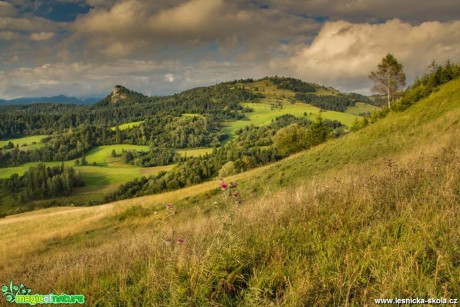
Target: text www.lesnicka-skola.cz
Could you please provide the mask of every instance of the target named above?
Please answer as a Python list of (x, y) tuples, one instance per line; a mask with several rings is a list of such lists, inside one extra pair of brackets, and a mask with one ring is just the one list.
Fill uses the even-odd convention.
[(392, 299), (384, 298), (380, 298), (378, 299), (374, 299), (374, 303), (377, 304), (459, 304), (459, 299), (434, 298), (429, 298), (425, 299), (423, 298), (390, 298)]

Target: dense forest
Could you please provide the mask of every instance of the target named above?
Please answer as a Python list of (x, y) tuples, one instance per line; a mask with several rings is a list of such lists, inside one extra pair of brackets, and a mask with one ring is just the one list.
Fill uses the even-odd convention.
[(0, 186), (2, 190), (7, 191), (16, 199), (22, 202), (33, 200), (49, 198), (53, 197), (70, 195), (74, 187), (84, 186), (79, 173), (72, 168), (64, 165), (52, 167), (48, 167), (44, 164), (39, 164), (36, 166), (32, 167), (21, 176), (14, 174), (8, 179), (0, 180)]

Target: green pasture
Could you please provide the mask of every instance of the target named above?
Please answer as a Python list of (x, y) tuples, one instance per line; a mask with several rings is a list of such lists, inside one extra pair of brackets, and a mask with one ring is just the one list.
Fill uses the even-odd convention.
[(182, 116), (185, 117), (199, 117), (203, 118), (206, 116), (200, 115), (202, 114), (192, 113), (183, 113)]
[[(143, 123), (145, 121), (137, 121), (135, 122), (130, 122), (119, 125), (119, 130), (124, 130), (139, 126), (139, 125)], [(115, 127), (111, 127), (111, 130), (114, 131), (116, 130), (116, 125)]]
[(196, 148), (198, 149), (193, 149), (177, 150), (177, 154), (178, 153), (182, 156), (192, 157), (203, 156), (211, 153), (213, 149), (211, 148)]
[(112, 158), (112, 151), (115, 150), (116, 154), (119, 155), (122, 153), (122, 150), (149, 151), (149, 146), (136, 145), (124, 144), (118, 144), (116, 145), (98, 146), (92, 149), (87, 153), (86, 158), (89, 165), (95, 162), (99, 165), (100, 164), (105, 165), (110, 164), (110, 158)]
[(4, 140), (0, 140), (0, 148), (7, 145), (10, 141), (16, 146), (18, 144), (21, 150), (38, 148), (44, 146), (41, 142), (42, 139), (48, 137), (48, 135), (38, 135), (34, 136), (30, 136), (19, 138), (10, 139)]
[[(356, 116), (352, 114), (330, 111), (322, 111), (318, 108), (308, 104), (298, 102), (294, 103), (283, 103), (281, 109), (272, 109), (271, 105), (266, 103), (245, 103), (244, 106), (252, 108), (255, 112), (247, 113), (245, 119), (232, 122), (227, 122), (223, 130), (229, 135), (229, 139), (227, 141), (234, 137), (236, 131), (249, 125), (254, 125), (258, 126), (270, 124), (273, 119), (286, 114), (290, 114), (297, 117), (305, 117), (305, 113), (308, 119), (313, 120), (321, 114), (321, 118), (339, 121), (349, 127), (354, 123)], [(264, 99), (266, 102), (267, 98)]]

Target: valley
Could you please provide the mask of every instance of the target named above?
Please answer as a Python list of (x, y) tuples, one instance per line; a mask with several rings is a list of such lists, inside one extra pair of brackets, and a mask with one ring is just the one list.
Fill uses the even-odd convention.
[[(31, 168), (43, 163), (48, 167), (64, 165), (73, 168), (79, 172), (86, 187), (75, 188), (72, 194), (49, 200), (43, 199), (31, 201), (25, 206), (17, 206), (18, 202), (9, 196), (0, 197), (0, 207), (4, 213), (18, 212), (51, 205), (64, 205), (70, 202), (82, 205), (102, 203), (105, 198), (118, 190), (120, 184), (128, 183), (140, 178), (172, 171), (179, 161), (212, 154), (214, 148), (238, 148), (238, 134), (248, 127), (267, 127), (279, 118), (290, 115), (289, 121), (281, 125), (287, 126), (296, 118), (303, 120), (305, 125), (319, 117), (327, 121), (343, 124), (341, 133), (345, 133), (364, 112), (378, 111), (378, 108), (366, 102), (351, 102), (356, 110), (342, 112), (322, 109), (297, 100), (295, 90), (307, 90), (322, 95), (330, 96), (343, 95), (334, 89), (313, 85), (291, 78), (275, 78), (271, 77), (259, 80), (243, 80), (187, 91), (181, 94), (182, 99), (191, 103), (198, 112), (189, 113), (189, 106), (182, 111), (176, 112), (161, 119), (153, 113), (153, 121), (149, 121), (149, 115), (145, 115), (144, 120), (121, 121), (115, 125), (109, 125), (109, 130), (100, 125), (95, 131), (90, 125), (82, 126), (63, 124), (63, 128), (47, 130), (38, 129), (49, 133), (19, 138), (12, 138), (2, 141), (3, 160), (7, 159), (0, 171), (0, 179), (6, 180), (14, 174), (22, 176)], [(111, 112), (119, 112), (120, 108), (129, 114), (145, 105), (149, 108), (163, 108), (161, 102), (170, 103), (172, 97), (149, 98), (117, 85), (112, 93), (92, 107), (82, 107), (62, 106), (67, 114), (78, 113), (86, 108), (94, 113), (94, 118), (100, 113), (110, 117)], [(235, 110), (228, 114), (225, 108), (217, 111), (223, 114), (211, 120), (217, 113), (207, 113), (201, 106), (208, 108), (202, 97), (210, 97), (212, 103), (228, 104)], [(151, 148), (168, 148), (167, 161), (152, 162), (148, 157), (153, 154)], [(239, 171), (279, 159), (275, 157), (257, 161), (257, 156), (255, 161), (241, 160)], [(178, 182), (179, 186), (198, 183), (216, 176), (219, 169), (213, 169), (213, 175), (194, 175), (195, 180)], [(268, 134), (265, 143), (261, 147), (267, 154), (275, 149)], [(191, 129), (196, 129), (196, 123), (203, 122), (207, 125), (212, 121), (201, 136)], [(253, 152), (248, 155), (256, 156), (253, 140), (243, 145)], [(49, 105), (42, 105), (57, 116), (62, 113)], [(164, 124), (171, 125), (170, 132), (161, 129)], [(17, 149), (7, 148), (9, 144), (20, 145)], [(274, 134), (280, 126), (264, 133)], [(168, 190), (177, 188), (174, 184), (163, 189)], [(39, 115), (41, 111), (39, 105), (29, 107), (37, 109)], [(134, 119), (137, 115), (132, 114), (126, 117)], [(73, 157), (61, 160), (59, 156)], [(155, 138), (157, 144), (148, 143)], [(174, 103), (180, 111), (184, 108)], [(76, 120), (69, 118), (66, 123)], [(158, 151), (159, 158), (164, 155)], [(217, 166), (205, 166), (209, 169)], [(228, 96), (233, 91), (236, 95)]]

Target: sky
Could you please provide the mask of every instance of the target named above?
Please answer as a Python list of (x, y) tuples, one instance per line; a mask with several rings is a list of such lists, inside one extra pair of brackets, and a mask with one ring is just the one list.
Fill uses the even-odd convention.
[(148, 95), (166, 95), (199, 86), (204, 86), (230, 80), (271, 76), (289, 76), (343, 90), (370, 94), (371, 83), (367, 76), (387, 53), (391, 53), (403, 64), (409, 83), (417, 76), (423, 74), (433, 59), (442, 64), (448, 60), (460, 62), (460, 8), (457, 0), (344, 0), (139, 0), (0, 0), (0, 98), (9, 99), (20, 97), (52, 96), (61, 94), (78, 97), (104, 97), (118, 84)]

